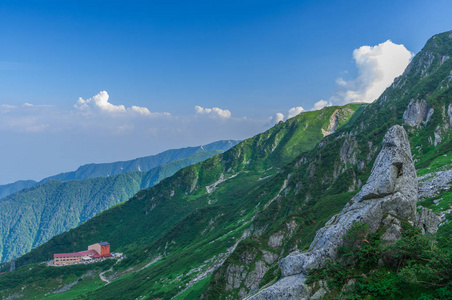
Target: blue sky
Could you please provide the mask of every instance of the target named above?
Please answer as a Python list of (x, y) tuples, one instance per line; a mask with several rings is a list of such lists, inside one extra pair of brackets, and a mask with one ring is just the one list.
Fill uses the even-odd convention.
[[(365, 45), (371, 46), (372, 55), (385, 51), (385, 61), (400, 54), (398, 61), (409, 60), (408, 52), (417, 53), (431, 35), (452, 29), (450, 1), (238, 1), (4, 1), (0, 1), (0, 136), (4, 145), (0, 153), (0, 184), (20, 179), (39, 179), (59, 172), (71, 170), (84, 163), (123, 160), (156, 153), (166, 149), (203, 144), (222, 139), (243, 139), (269, 128), (279, 118), (286, 118), (299, 111), (311, 109), (321, 99), (327, 104), (341, 104), (363, 97), (372, 98), (376, 91), (369, 93), (369, 83), (364, 80), (366, 74), (375, 75), (369, 65), (358, 65), (359, 58), (368, 58)], [(393, 42), (378, 47), (389, 39)], [(405, 65), (401, 62), (396, 72)]]

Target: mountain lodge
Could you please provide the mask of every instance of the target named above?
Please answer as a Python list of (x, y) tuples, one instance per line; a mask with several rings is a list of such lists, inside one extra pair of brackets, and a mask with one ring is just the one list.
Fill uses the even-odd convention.
[(77, 263), (83, 261), (89, 261), (93, 259), (103, 258), (107, 258), (112, 256), (110, 252), (110, 244), (107, 242), (102, 242), (87, 246), (89, 250), (79, 252), (71, 253), (60, 253), (54, 254), (54, 265), (70, 264)]

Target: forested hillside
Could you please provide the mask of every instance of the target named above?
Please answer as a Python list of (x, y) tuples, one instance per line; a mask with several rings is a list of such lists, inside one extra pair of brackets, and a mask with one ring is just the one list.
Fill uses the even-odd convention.
[[(241, 299), (255, 295), (261, 289), (270, 286), (282, 278), (279, 261), (295, 250), (307, 250), (318, 230), (354, 196), (368, 179), (377, 156), (381, 150), (384, 136), (393, 125), (402, 125), (407, 134), (420, 184), (417, 211), (430, 208), (442, 218), (437, 235), (427, 236), (407, 222), (402, 237), (393, 252), (381, 252), (378, 236), (369, 237), (369, 248), (353, 243), (347, 255), (391, 255), (398, 252), (405, 258), (400, 266), (390, 267), (384, 263), (363, 261), (369, 268), (347, 264), (347, 256), (330, 268), (322, 269), (312, 276), (313, 283), (323, 278), (330, 287), (324, 294), (333, 298), (357, 294), (360, 298), (381, 299), (389, 295), (382, 293), (388, 289), (401, 299), (446, 299), (451, 293), (449, 265), (451, 256), (443, 252), (452, 232), (450, 183), (452, 179), (452, 133), (452, 31), (433, 36), (412, 61), (406, 71), (371, 105), (353, 104), (303, 113), (235, 146), (229, 150), (200, 163), (184, 168), (150, 189), (139, 192), (128, 201), (104, 212), (76, 228), (55, 237), (17, 260), (18, 270), (0, 276), (0, 297), (40, 298), (76, 281), (70, 290), (52, 295), (56, 299), (132, 299), (141, 298), (180, 299)], [(55, 252), (76, 251), (101, 240), (108, 240), (114, 251), (124, 252), (127, 258), (114, 265), (47, 267), (38, 263), (50, 259)], [(98, 276), (102, 270), (111, 282), (104, 284)], [(438, 248), (434, 243), (426, 244), (424, 240), (437, 238)], [(433, 254), (436, 261), (426, 260), (425, 253)], [(421, 257), (413, 255), (412, 249), (419, 249)], [(330, 135), (323, 134), (333, 127)], [(356, 286), (347, 279), (355, 279)], [(347, 270), (355, 270), (343, 276)], [(435, 277), (441, 284), (435, 285)]]
[(129, 172), (107, 177), (99, 177), (90, 179), (65, 181), (50, 180), (31, 188), (25, 189), (0, 200), (0, 260), (3, 261), (20, 256), (35, 247), (47, 241), (54, 236), (82, 224), (102, 211), (127, 200), (140, 190), (152, 187), (163, 179), (172, 175), (182, 168), (197, 163), (223, 151), (220, 150), (198, 152), (189, 157), (158, 166), (146, 172)]
[(109, 163), (89, 164), (81, 166), (75, 171), (62, 173), (45, 178), (38, 182), (31, 180), (22, 180), (12, 183), (4, 185), (0, 185), (0, 199), (26, 188), (41, 184), (51, 180), (65, 181), (76, 180), (80, 180), (99, 177), (106, 177), (133, 171), (146, 172), (160, 165), (166, 164), (172, 161), (183, 159), (203, 151), (214, 151), (216, 150), (223, 151), (227, 150), (238, 143), (240, 141), (228, 140), (219, 141), (202, 146), (168, 150), (158, 154), (127, 161), (122, 161)]
[[(127, 269), (136, 270), (152, 259), (159, 256), (158, 252), (165, 247), (168, 235), (184, 239), (179, 243), (169, 245), (165, 251), (168, 255), (162, 266), (167, 274), (180, 271), (177, 268), (185, 264), (184, 268), (200, 267), (201, 260), (220, 254), (205, 267), (210, 269), (216, 261), (226, 257), (222, 253), (235, 244), (249, 224), (250, 220), (264, 202), (256, 207), (256, 191), (269, 188), (271, 192), (265, 197), (273, 197), (281, 187), (270, 184), (275, 176), (284, 172), (283, 167), (301, 153), (312, 149), (325, 136), (321, 131), (333, 127), (338, 130), (353, 121), (363, 110), (366, 105), (352, 104), (342, 107), (329, 107), (319, 111), (307, 112), (277, 125), (266, 132), (244, 141), (226, 152), (215, 156), (203, 162), (183, 169), (149, 190), (139, 192), (130, 200), (121, 205), (106, 211), (77, 228), (53, 238), (45, 244), (38, 247), (29, 254), (17, 260), (16, 265), (50, 259), (55, 252), (75, 251), (100, 238), (109, 241), (115, 251), (123, 251), (131, 258), (118, 265), (122, 271)], [(214, 228), (205, 232), (201, 238), (197, 236), (209, 222)], [(190, 234), (177, 234), (181, 230), (189, 230)], [(156, 272), (154, 277), (162, 271), (147, 268), (148, 271)], [(186, 258), (178, 262), (181, 255)]]

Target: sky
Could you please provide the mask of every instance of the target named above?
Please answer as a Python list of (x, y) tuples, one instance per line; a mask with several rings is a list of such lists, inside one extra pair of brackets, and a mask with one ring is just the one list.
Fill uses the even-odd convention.
[(404, 68), (432, 35), (452, 29), (451, 4), (450, 0), (420, 1), (286, 1), (282, 0), (152, 1), (43, 0), (38, 1), (2, 0), (0, 4), (0, 156), (0, 185), (24, 178), (38, 180), (57, 173), (73, 170), (83, 164), (118, 161), (155, 154), (168, 149), (200, 145), (223, 139), (246, 139), (304, 111), (353, 102), (373, 102)]

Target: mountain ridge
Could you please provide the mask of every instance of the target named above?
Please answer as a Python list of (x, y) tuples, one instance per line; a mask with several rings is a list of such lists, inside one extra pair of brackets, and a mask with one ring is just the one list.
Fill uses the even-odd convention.
[(163, 179), (174, 174), (178, 170), (189, 165), (202, 161), (222, 152), (222, 150), (211, 150), (198, 152), (186, 158), (172, 161), (166, 164), (160, 165), (146, 172), (128, 172), (107, 177), (99, 177), (80, 180), (59, 181), (54, 179), (45, 182), (19, 191), (0, 200), (0, 261), (4, 261), (21, 255), (46, 241), (55, 235), (68, 230), (88, 220), (102, 211), (127, 200), (140, 190), (151, 187)]
[[(126, 299), (144, 297), (170, 299), (243, 299), (276, 282), (282, 276), (278, 261), (294, 251), (307, 250), (317, 231), (334, 215), (340, 212), (348, 201), (358, 193), (369, 177), (387, 131), (394, 125), (403, 125), (407, 133), (418, 176), (451, 169), (452, 144), (450, 110), (452, 95), (452, 60), (443, 58), (452, 55), (452, 33), (447, 32), (433, 36), (414, 58), (405, 72), (373, 104), (355, 106), (335, 132), (324, 137), (321, 129), (328, 130), (331, 117), (337, 107), (324, 108), (320, 111), (303, 113), (235, 146), (226, 152), (181, 170), (152, 188), (138, 193), (128, 201), (104, 212), (73, 230), (57, 236), (18, 259), (16, 263), (19, 269), (0, 278), (0, 295), (6, 297), (17, 294), (30, 298), (56, 291), (89, 271), (93, 274), (103, 273), (111, 281), (106, 285), (95, 276), (87, 281), (80, 281), (68, 292), (59, 296), (88, 299)], [(109, 241), (113, 248), (125, 253), (127, 258), (112, 266), (72, 266), (50, 269), (38, 263), (51, 258), (52, 253), (82, 249), (100, 239)], [(438, 242), (450, 240), (452, 234), (451, 217), (445, 213), (452, 203), (452, 193), (447, 189), (438, 189), (432, 197), (425, 198), (418, 204), (431, 208), (444, 215), (437, 234)], [(400, 276), (394, 287), (393, 276), (383, 283), (397, 289), (406, 297), (439, 295), (439, 288), (422, 289)], [(422, 115), (421, 123), (411, 126), (403, 117), (409, 106), (413, 99), (420, 101), (424, 100), (433, 112), (427, 122), (428, 115)], [(30, 267), (37, 274), (25, 284), (30, 275)], [(378, 282), (368, 288), (377, 288), (383, 278), (378, 278)], [(366, 273), (366, 278), (371, 278), (372, 273)]]
[(113, 162), (109, 163), (92, 163), (83, 165), (79, 167), (75, 171), (65, 172), (47, 177), (39, 181), (29, 180), (21, 180), (0, 186), (0, 199), (26, 188), (41, 184), (51, 180), (67, 181), (72, 180), (80, 180), (98, 177), (103, 177), (110, 176), (133, 171), (148, 171), (162, 164), (165, 164), (175, 160), (182, 159), (202, 151), (226, 150), (240, 142), (236, 140), (221, 140), (209, 144), (193, 147), (189, 147), (167, 150), (157, 154), (143, 157), (136, 158), (131, 160)]

